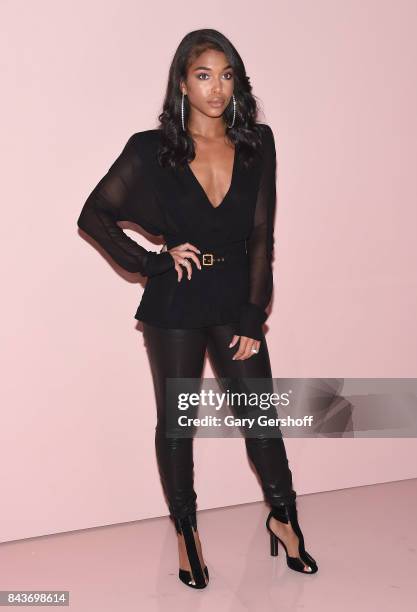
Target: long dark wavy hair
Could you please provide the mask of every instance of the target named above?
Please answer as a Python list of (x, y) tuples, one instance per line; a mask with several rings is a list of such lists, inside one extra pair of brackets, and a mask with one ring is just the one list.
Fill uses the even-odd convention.
[[(232, 98), (223, 114), (226, 125), (226, 132), (228, 137), (232, 143), (239, 146), (243, 164), (248, 167), (261, 146), (261, 133), (257, 120), (259, 109), (256, 97), (252, 93), (252, 88), (241, 57), (230, 41), (219, 31), (212, 29), (199, 29), (188, 33), (181, 41), (175, 53), (170, 67), (167, 87), (162, 112), (158, 117), (161, 133), (161, 143), (158, 153), (158, 160), (161, 166), (181, 166), (195, 158), (195, 149), (193, 140), (190, 134), (182, 129), (181, 116), (181, 103), (180, 80), (186, 78), (189, 65), (203, 52), (208, 49), (218, 50), (224, 53), (233, 69), (234, 79), (234, 94), (236, 101), (236, 116), (233, 128), (227, 126), (232, 123), (233, 115)], [(190, 109), (187, 95), (184, 101), (184, 121), (186, 125)]]

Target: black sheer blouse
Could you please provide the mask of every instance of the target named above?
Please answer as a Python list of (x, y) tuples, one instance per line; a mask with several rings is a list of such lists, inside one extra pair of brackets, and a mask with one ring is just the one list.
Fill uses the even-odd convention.
[[(121, 267), (130, 272), (139, 272), (148, 278), (135, 318), (161, 327), (188, 328), (227, 323), (234, 323), (236, 334), (261, 340), (263, 323), (267, 317), (265, 310), (271, 299), (273, 283), (272, 260), (274, 241), (274, 215), (276, 204), (276, 155), (274, 138), (271, 128), (265, 124), (259, 124), (262, 129), (262, 149), (257, 155), (254, 163), (247, 169), (241, 163), (237, 144), (230, 187), (220, 206), (214, 207), (188, 164), (183, 168), (162, 168), (156, 157), (161, 131), (153, 129), (135, 133), (129, 139), (118, 157), (87, 198), (77, 222), (79, 227), (98, 242)], [(172, 256), (167, 252), (148, 251), (133, 240), (118, 226), (118, 221), (129, 221), (137, 224), (152, 235), (165, 237), (167, 249), (188, 241), (204, 252), (221, 252), (233, 243), (244, 242), (246, 254), (243, 259), (218, 266), (202, 266), (201, 270), (190, 260), (193, 269), (192, 278), (188, 280), (185, 267), (182, 279), (179, 283)]]

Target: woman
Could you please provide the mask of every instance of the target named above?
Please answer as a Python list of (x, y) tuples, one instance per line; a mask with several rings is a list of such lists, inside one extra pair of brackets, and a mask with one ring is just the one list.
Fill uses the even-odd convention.
[[(201, 378), (206, 348), (218, 377), (272, 378), (268, 350), (262, 327), (272, 292), (273, 219), (276, 200), (276, 155), (273, 133), (267, 124), (256, 123), (258, 108), (242, 60), (231, 42), (215, 29), (191, 31), (181, 42), (171, 64), (167, 90), (159, 127), (133, 134), (118, 157), (87, 199), (78, 220), (78, 226), (97, 241), (118, 264), (130, 272), (139, 272), (148, 279), (135, 319), (141, 320), (154, 383), (157, 407), (155, 441), (159, 470), (178, 538), (179, 554), (179, 578), (190, 587), (203, 588), (208, 585), (209, 574), (203, 555), (196, 522), (196, 494), (193, 487), (193, 437), (166, 437), (168, 399), (165, 394), (165, 378)], [(285, 548), (288, 566), (296, 571), (313, 574), (318, 570), (315, 560), (305, 551), (303, 536), (297, 521), (296, 497), (282, 437), (266, 438), (245, 438), (246, 448), (260, 478), (265, 496), (272, 508), (265, 523), (271, 538), (271, 554), (276, 556), (279, 539)], [(149, 252), (127, 236), (116, 223), (123, 220), (133, 221), (152, 234), (165, 237), (166, 251)]]

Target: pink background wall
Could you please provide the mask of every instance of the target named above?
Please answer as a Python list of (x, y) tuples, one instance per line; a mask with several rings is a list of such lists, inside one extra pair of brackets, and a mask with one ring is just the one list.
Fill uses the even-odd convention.
[[(133, 1), (1, 2), (2, 124), (2, 215), (0, 247), (2, 251), (2, 406), (0, 431), (1, 541), (167, 515), (154, 454), (155, 407), (150, 373), (140, 327), (133, 317), (144, 287), (139, 275), (123, 274), (82, 238), (75, 224), (85, 199), (133, 132), (154, 127), (161, 107), (169, 63), (180, 39), (190, 30), (213, 26), (231, 38), (245, 61), (254, 91), (263, 103), (264, 119), (274, 128), (278, 158), (278, 209), (276, 229), (275, 298), (267, 336), (275, 377), (415, 377), (417, 373), (416, 196), (417, 98), (416, 49), (417, 5), (414, 0), (269, 1), (243, 6), (236, 0), (210, 2), (209, 9), (181, 0), (153, 9), (157, 5)], [(416, 477), (416, 440), (325, 440), (287, 439), (287, 449), (298, 494)], [(199, 439), (195, 441), (196, 484), (199, 510), (263, 499), (259, 485), (248, 464), (242, 439)], [(126, 231), (147, 248), (160, 249), (138, 233)], [(204, 375), (213, 375), (208, 363)]]

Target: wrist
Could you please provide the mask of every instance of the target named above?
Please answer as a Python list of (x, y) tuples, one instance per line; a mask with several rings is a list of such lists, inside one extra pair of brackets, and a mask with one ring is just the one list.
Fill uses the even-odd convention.
[(162, 252), (158, 253), (151, 251), (148, 253), (147, 260), (145, 266), (145, 276), (151, 277), (165, 272), (172, 268), (175, 264), (174, 260), (171, 254), (167, 251)]
[(262, 326), (267, 317), (266, 313), (262, 308), (255, 304), (248, 302), (241, 307), (240, 316), (236, 331), (237, 335), (244, 336), (257, 340), (261, 340), (263, 336), (263, 330)]

